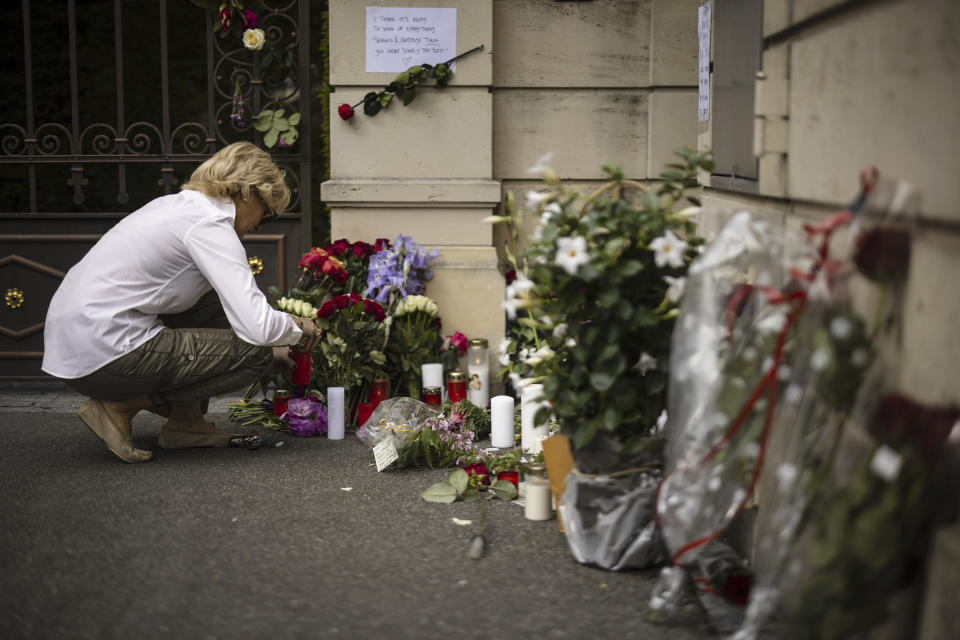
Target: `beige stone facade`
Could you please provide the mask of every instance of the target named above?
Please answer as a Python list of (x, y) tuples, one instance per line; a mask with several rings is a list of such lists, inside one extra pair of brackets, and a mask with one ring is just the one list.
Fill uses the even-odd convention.
[[(438, 300), (446, 329), (489, 338), (494, 351), (503, 332), (502, 231), (493, 232), (482, 219), (497, 208), (508, 190), (520, 194), (539, 185), (524, 171), (545, 153), (553, 153), (553, 166), (563, 180), (588, 189), (602, 178), (602, 164), (616, 163), (634, 180), (652, 180), (680, 145), (712, 147), (712, 121), (697, 122), (697, 10), (703, 0), (613, 0), (586, 2), (547, 0), (442, 0), (427, 5), (458, 8), (458, 51), (483, 43), (485, 51), (461, 64), (449, 89), (427, 91), (411, 106), (344, 124), (333, 114), (332, 180), (323, 185), (323, 198), (333, 209), (333, 235), (364, 239), (404, 232), (442, 252), (436, 277), (426, 292)], [(915, 185), (923, 196), (908, 285), (899, 387), (922, 402), (960, 404), (960, 341), (953, 337), (960, 320), (960, 207), (960, 4), (954, 0), (763, 0), (762, 73), (756, 77), (753, 117), (758, 179), (746, 190), (703, 176), (704, 206), (699, 228), (709, 239), (733, 212), (747, 209), (784, 233), (838, 210), (856, 194), (859, 170), (870, 165)], [(371, 3), (354, 0), (331, 0), (331, 84), (336, 87), (334, 103), (353, 101), (391, 80), (390, 74), (366, 74), (363, 69), (363, 8)], [(957, 628), (944, 618), (943, 595), (927, 601), (923, 638), (953, 637)], [(956, 556), (956, 528), (937, 537), (944, 557)], [(933, 579), (956, 582), (956, 571), (939, 571)], [(418, 2), (384, 0), (380, 6), (421, 6)], [(714, 18), (726, 9), (722, 0), (713, 1)]]
[[(632, 179), (654, 178), (679, 145), (696, 146), (696, 0), (621, 0), (597, 2), (559, 2), (555, 0), (442, 0), (437, 2), (330, 0), (332, 110), (331, 179), (322, 185), (322, 198), (332, 209), (332, 236), (366, 240), (406, 233), (423, 246), (438, 247), (441, 255), (426, 293), (438, 301), (445, 330), (489, 339), (493, 357), (504, 333), (502, 235), (482, 219), (496, 212), (507, 190), (520, 194), (538, 184), (524, 171), (545, 153), (552, 153), (556, 170), (566, 180), (587, 186), (603, 178), (602, 165), (618, 163)], [(396, 74), (365, 72), (365, 7), (373, 6), (457, 8), (457, 51), (483, 44), (485, 49), (460, 63), (449, 88), (424, 88), (410, 106), (394, 105), (374, 117), (357, 116), (345, 123), (334, 113), (338, 103), (357, 103), (365, 93), (383, 88)]]

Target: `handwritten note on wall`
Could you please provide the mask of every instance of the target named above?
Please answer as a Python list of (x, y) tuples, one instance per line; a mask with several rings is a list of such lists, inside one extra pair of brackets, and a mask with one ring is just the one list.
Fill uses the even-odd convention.
[(446, 61), (456, 56), (456, 8), (366, 7), (366, 72), (401, 72), (414, 65), (424, 63), (435, 64)]

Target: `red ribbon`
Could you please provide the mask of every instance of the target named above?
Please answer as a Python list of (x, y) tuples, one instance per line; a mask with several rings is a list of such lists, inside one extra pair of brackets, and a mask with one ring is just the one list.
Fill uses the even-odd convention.
[[(807, 299), (806, 289), (787, 292), (751, 285), (745, 285), (738, 288), (731, 297), (725, 315), (725, 324), (728, 330), (732, 329), (737, 309), (747, 296), (756, 291), (763, 293), (770, 304), (787, 304), (792, 305), (786, 321), (779, 334), (772, 366), (759, 382), (753, 392), (721, 439), (704, 456), (696, 466), (675, 469), (662, 478), (655, 494), (654, 522), (658, 519), (660, 492), (667, 479), (675, 472), (694, 469), (706, 463), (739, 432), (755, 405), (766, 391), (769, 400), (760, 439), (760, 448), (747, 491), (730, 520), (740, 514), (753, 495), (763, 466), (769, 434), (772, 426), (778, 390), (778, 374), (788, 333), (805, 307)], [(830, 238), (834, 231), (853, 220), (853, 215), (849, 209), (845, 209), (814, 225), (807, 225), (803, 228), (811, 236), (823, 235), (823, 239), (818, 250), (818, 259), (808, 274), (794, 270), (790, 273), (799, 281), (813, 282), (820, 271), (824, 271), (830, 276), (842, 268), (843, 262), (828, 259)], [(722, 527), (684, 545), (671, 556), (670, 563), (675, 566), (682, 566), (678, 560), (687, 552), (715, 539), (726, 530)], [(865, 170), (860, 176), (864, 196), (872, 189), (876, 181), (876, 171)]]

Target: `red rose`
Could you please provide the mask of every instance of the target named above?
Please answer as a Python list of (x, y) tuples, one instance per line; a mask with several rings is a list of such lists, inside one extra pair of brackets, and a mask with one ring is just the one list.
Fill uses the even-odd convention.
[(385, 313), (380, 304), (373, 300), (364, 299), (364, 310), (367, 314), (372, 315), (379, 321), (382, 321), (386, 318)]
[(239, 18), (241, 26), (245, 29), (252, 29), (257, 27), (258, 19), (256, 13), (248, 9), (244, 9), (239, 12)]
[(911, 247), (910, 234), (904, 230), (889, 228), (876, 228), (859, 235), (853, 259), (859, 271), (868, 278), (879, 283), (898, 282), (906, 277), (910, 261)]
[(338, 106), (338, 113), (341, 118), (346, 121), (350, 119), (354, 114), (354, 110), (349, 104), (343, 103)]
[(350, 304), (362, 304), (364, 299), (359, 295), (351, 291), (348, 295), (349, 297)]
[(468, 477), (476, 475), (479, 477), (482, 484), (486, 485), (490, 484), (489, 474), (484, 464), (482, 463), (477, 463), (475, 464), (467, 465), (462, 468), (467, 473)]
[(350, 303), (350, 298), (346, 295), (340, 295), (336, 296), (329, 301), (336, 309), (345, 309)]
[(351, 245), (347, 239), (340, 239), (332, 243), (326, 245), (325, 249), (335, 256), (341, 256), (345, 254)]
[(332, 300), (331, 300), (324, 303), (317, 311), (317, 318), (324, 318), (328, 317), (333, 314), (337, 307), (334, 304)]
[(362, 259), (371, 253), (372, 246), (362, 241), (357, 241), (352, 246), (352, 250), (356, 258)]
[(387, 249), (390, 249), (391, 245), (389, 240), (385, 238), (378, 238), (375, 242), (375, 247), (376, 253)]
[(753, 576), (749, 574), (732, 574), (727, 577), (724, 582), (722, 588), (722, 594), (724, 598), (733, 603), (743, 606), (748, 605), (749, 597), (753, 582)]
[(935, 466), (941, 450), (955, 423), (960, 417), (960, 411), (956, 408), (926, 407), (898, 393), (887, 393), (879, 399), (866, 426), (871, 434), (880, 441), (897, 447), (902, 446), (911, 447), (922, 455), (931, 469)]
[(509, 284), (515, 281), (516, 279), (516, 271), (512, 269), (508, 271), (507, 271), (505, 275), (506, 282)]

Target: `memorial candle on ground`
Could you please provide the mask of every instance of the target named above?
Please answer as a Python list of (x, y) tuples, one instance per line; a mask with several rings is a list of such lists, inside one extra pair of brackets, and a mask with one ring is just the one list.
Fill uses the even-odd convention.
[(513, 448), (515, 440), (514, 417), (514, 400), (511, 396), (500, 395), (491, 399), (491, 446), (498, 448)]
[(529, 384), (521, 390), (521, 446), (524, 452), (536, 452), (537, 437), (546, 437), (548, 433), (548, 426), (546, 420), (536, 424), (535, 420), (537, 412), (546, 404), (543, 400), (543, 384)]
[(344, 387), (327, 387), (328, 439), (335, 440), (340, 440), (344, 438)]
[(489, 378), (488, 343), (487, 339), (471, 339), (468, 343), (467, 359), (468, 363), (468, 379), (467, 384), (468, 392), (468, 400), (477, 407), (486, 408), (489, 403)]
[(426, 363), (421, 366), (422, 378), (422, 388), (437, 388), (441, 389), (441, 395), (444, 386), (443, 373), (443, 365), (439, 363)]

